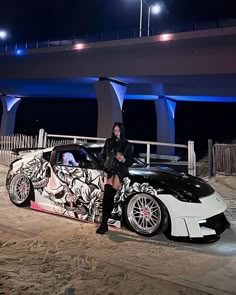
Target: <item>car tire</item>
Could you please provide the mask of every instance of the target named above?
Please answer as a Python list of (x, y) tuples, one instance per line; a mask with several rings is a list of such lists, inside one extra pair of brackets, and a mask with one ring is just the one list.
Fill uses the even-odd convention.
[(136, 232), (137, 234), (149, 237), (154, 236), (158, 234), (166, 231), (169, 225), (169, 216), (166, 208), (164, 204), (157, 198), (149, 194), (145, 193), (138, 193), (128, 198), (128, 199), (124, 206), (124, 213), (125, 223), (130, 230)]
[(34, 192), (32, 184), (29, 178), (24, 174), (16, 174), (12, 179), (9, 186), (9, 195), (11, 202), (17, 206), (22, 207), (29, 206), (31, 200), (34, 200)]

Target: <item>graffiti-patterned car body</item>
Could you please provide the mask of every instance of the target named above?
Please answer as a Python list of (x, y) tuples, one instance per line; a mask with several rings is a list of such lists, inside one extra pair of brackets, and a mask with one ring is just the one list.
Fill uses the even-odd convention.
[[(224, 213), (227, 207), (221, 196), (208, 184), (199, 178), (164, 167), (155, 167), (149, 166), (136, 159), (133, 165), (129, 170), (130, 176), (125, 178), (115, 197), (115, 204), (109, 224), (119, 227), (124, 226), (137, 233), (146, 236), (152, 236), (165, 231), (171, 238), (183, 238), (193, 241), (197, 239), (211, 241), (217, 240), (221, 234), (229, 225)], [(99, 161), (91, 146), (73, 144), (44, 149), (25, 154), (18, 159), (11, 163), (6, 181), (6, 185), (11, 201), (18, 206), (27, 206), (33, 209), (57, 214), (78, 219), (86, 222), (99, 223), (101, 219), (101, 213), (103, 194), (103, 176)]]

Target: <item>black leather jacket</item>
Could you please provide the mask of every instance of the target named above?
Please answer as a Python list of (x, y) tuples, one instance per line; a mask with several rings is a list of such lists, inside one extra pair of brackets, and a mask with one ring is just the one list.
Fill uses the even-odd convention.
[[(111, 172), (114, 176), (116, 173), (119, 177), (121, 179), (129, 175), (129, 173), (128, 168), (133, 164), (134, 160), (134, 150), (133, 145), (126, 140), (115, 142), (113, 143), (112, 139), (108, 138), (107, 140), (106, 138), (105, 144), (103, 148), (100, 156), (101, 162), (101, 164), (105, 172)], [(104, 164), (105, 162), (109, 157), (114, 159), (115, 164), (113, 169), (110, 169), (113, 171), (106, 171), (106, 169), (104, 169)], [(117, 152), (123, 153), (125, 160), (123, 163), (115, 159)]]

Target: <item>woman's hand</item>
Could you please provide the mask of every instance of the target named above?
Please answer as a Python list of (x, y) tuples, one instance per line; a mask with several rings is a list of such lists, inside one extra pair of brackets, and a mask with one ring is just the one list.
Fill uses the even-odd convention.
[(117, 153), (116, 158), (119, 162), (124, 162), (125, 160), (124, 155), (121, 153)]

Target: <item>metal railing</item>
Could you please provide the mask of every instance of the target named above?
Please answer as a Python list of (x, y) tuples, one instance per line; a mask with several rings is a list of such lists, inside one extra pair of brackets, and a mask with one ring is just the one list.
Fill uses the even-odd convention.
[[(188, 150), (188, 173), (192, 175), (196, 176), (196, 157), (194, 149), (194, 142), (192, 141), (188, 141), (188, 145), (157, 142), (147, 141), (133, 140), (129, 140), (130, 143), (141, 145), (146, 145), (146, 163), (150, 165), (151, 146), (161, 146), (170, 147), (183, 148)], [(85, 143), (91, 141), (99, 142), (103, 142), (107, 139), (105, 138), (91, 137), (80, 136), (51, 134), (47, 134), (43, 129), (40, 129), (39, 134), (39, 139), (38, 146), (41, 147), (48, 147), (48, 140), (54, 138), (71, 140), (71, 142), (76, 143)]]
[[(139, 38), (139, 28), (113, 32), (102, 32), (95, 34), (91, 34), (80, 36), (75, 36), (61, 39), (53, 40), (49, 40), (30, 42), (14, 43), (10, 43), (6, 44), (0, 41), (0, 52), (17, 52), (19, 49), (19, 55), (21, 54), (20, 50), (24, 51), (25, 50), (51, 47), (73, 45), (79, 43), (92, 43), (96, 42), (118, 40), (134, 38)], [(236, 26), (236, 18), (232, 18), (222, 19), (218, 18), (213, 20), (207, 21), (202, 21), (191, 23), (174, 24), (167, 26), (159, 25), (158, 28), (152, 28), (150, 31), (150, 36), (158, 35), (164, 33), (173, 33), (195, 31), (208, 29), (229, 27)], [(148, 36), (148, 30), (143, 28), (142, 33), (142, 37)]]
[[(47, 134), (43, 129), (39, 129), (39, 136), (11, 135), (13, 136), (0, 136), (0, 164), (9, 165), (11, 161), (17, 158), (18, 156), (11, 152), (15, 149), (20, 149), (27, 150), (38, 148), (43, 148), (66, 144), (76, 143), (99, 142), (103, 142), (107, 139), (105, 138), (78, 136), (69, 135)], [(188, 173), (192, 175), (196, 176), (196, 157), (194, 149), (194, 141), (188, 141), (188, 145), (167, 143), (159, 142), (146, 141), (134, 140), (129, 140), (131, 143), (139, 145), (146, 145), (146, 163), (150, 165), (151, 155), (151, 146), (159, 146), (181, 148), (188, 150)]]

